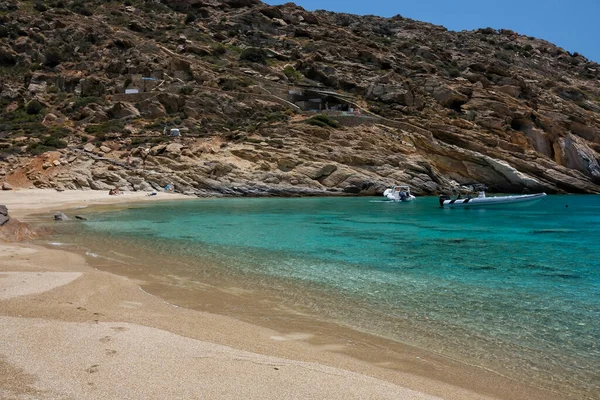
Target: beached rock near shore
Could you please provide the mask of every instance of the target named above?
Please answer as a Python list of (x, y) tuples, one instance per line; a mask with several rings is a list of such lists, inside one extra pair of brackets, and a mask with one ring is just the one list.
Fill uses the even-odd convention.
[[(0, 110), (4, 123), (0, 125), (0, 179), (13, 186), (70, 189), (160, 190), (170, 183), (179, 191), (203, 196), (377, 194), (389, 186), (405, 182), (416, 195), (440, 193), (460, 183), (482, 181), (494, 190), (508, 192), (534, 191), (600, 193), (600, 65), (543, 40), (492, 28), (460, 33), (398, 16), (387, 18), (307, 11), (291, 3), (270, 7), (258, 1), (171, 1), (152, 3), (133, 0), (127, 7), (119, 3), (66, 2), (62, 8), (49, 4), (42, 8), (20, 7), (1, 18), (8, 34), (0, 36)], [(307, 99), (320, 99), (312, 108), (329, 116), (319, 120), (289, 93), (312, 89)], [(170, 128), (179, 128), (179, 133), (169, 136)]]
[(64, 214), (65, 213), (60, 212), (56, 212), (54, 215), (54, 220), (57, 221), (66, 221), (71, 219)]
[(33, 239), (38, 237), (38, 233), (31, 229), (30, 229), (28, 225), (10, 217), (7, 207), (4, 205), (0, 205), (0, 242), (15, 242)]
[(2, 226), (9, 221), (8, 211), (6, 206), (2, 205), (0, 205), (0, 226)]

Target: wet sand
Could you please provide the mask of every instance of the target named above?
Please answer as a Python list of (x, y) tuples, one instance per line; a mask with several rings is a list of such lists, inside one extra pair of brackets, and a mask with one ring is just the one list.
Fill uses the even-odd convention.
[[(323, 322), (308, 321), (300, 317), (283, 325), (265, 323), (260, 326), (227, 316), (171, 305), (162, 297), (188, 306), (194, 301), (184, 292), (148, 283), (142, 275), (126, 277), (94, 268), (82, 255), (28, 244), (0, 244), (0, 398), (99, 398), (112, 399), (135, 398), (228, 398), (403, 399), (556, 399), (565, 397), (507, 379), (497, 374), (453, 361), (439, 355)], [(44, 211), (62, 211), (91, 204), (120, 204), (131, 201), (158, 200), (137, 195), (115, 197), (96, 192), (19, 191), (0, 197), (0, 202), (8, 205), (10, 214), (23, 217)], [(216, 303), (236, 298), (240, 301), (261, 303), (261, 296), (227, 296), (224, 290), (209, 294)]]

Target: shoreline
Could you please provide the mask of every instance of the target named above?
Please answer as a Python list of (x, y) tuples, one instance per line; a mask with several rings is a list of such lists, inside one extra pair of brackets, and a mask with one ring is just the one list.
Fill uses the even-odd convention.
[[(216, 392), (190, 392), (184, 397), (209, 396), (213, 398), (231, 398), (231, 393), (246, 393), (248, 398), (289, 398), (299, 396), (303, 398), (416, 398), (481, 399), (493, 398), (512, 399), (550, 399), (564, 396), (513, 381), (491, 372), (457, 362), (424, 350), (401, 344), (392, 347), (383, 339), (359, 333), (341, 338), (359, 341), (380, 351), (393, 353), (395, 363), (404, 360), (402, 365), (383, 360), (354, 358), (340, 351), (340, 344), (329, 340), (344, 329), (331, 324), (331, 333), (320, 342), (308, 339), (303, 333), (263, 327), (230, 317), (171, 305), (160, 297), (141, 290), (141, 283), (133, 279), (95, 269), (79, 254), (27, 244), (2, 244), (0, 248), (0, 294), (6, 292), (7, 283), (18, 295), (5, 299), (0, 296), (2, 326), (0, 335), (16, 353), (39, 342), (49, 341), (55, 346), (68, 348), (62, 356), (71, 364), (77, 364), (79, 373), (68, 380), (64, 377), (50, 377), (38, 368), (4, 353), (0, 359), (0, 369), (7, 369), (18, 382), (35, 381), (26, 388), (62, 393), (49, 382), (79, 388), (70, 394), (77, 398), (90, 398), (94, 395), (106, 398), (128, 397), (127, 390), (139, 390), (144, 368), (134, 366), (135, 373), (119, 393), (113, 392), (108, 374), (102, 375), (105, 363), (122, 367), (135, 359), (140, 363), (146, 363), (144, 354), (140, 355), (136, 343), (159, 335), (166, 344), (161, 357), (147, 356), (166, 368), (143, 378), (168, 382), (174, 369), (186, 376), (199, 365), (187, 364), (185, 370), (168, 356), (171, 350), (186, 359), (186, 350), (176, 346), (186, 341), (186, 345), (212, 354), (201, 359), (215, 359), (213, 374), (204, 370), (202, 377), (208, 382), (224, 381), (223, 386), (234, 385), (229, 395), (216, 396)], [(77, 192), (75, 197), (57, 191), (17, 191), (10, 200), (1, 199), (9, 208), (10, 215), (23, 218), (46, 211), (91, 205), (112, 205), (150, 200), (191, 199), (187, 196), (171, 195), (147, 197), (142, 195), (109, 197), (105, 192)], [(82, 369), (82, 348), (69, 348), (67, 337), (54, 343), (56, 330), (78, 336), (84, 332), (99, 339), (89, 346), (106, 348), (121, 336), (133, 335), (118, 349), (105, 349), (98, 354), (99, 361)], [(54, 369), (52, 357), (20, 353), (22, 358), (37, 357), (36, 364), (48, 364), (48, 370)], [(162, 386), (158, 392), (145, 392), (147, 397), (169, 398)], [(240, 371), (236, 365), (239, 358), (253, 360)], [(129, 360), (119, 365), (111, 355), (119, 353)], [(50, 332), (45, 339), (37, 338), (35, 329)], [(0, 394), (10, 389), (10, 384), (0, 380)], [(267, 373), (265, 366), (269, 364), (267, 386), (258, 388)], [(45, 274), (47, 290), (35, 276)], [(250, 381), (238, 382), (239, 374), (253, 377)], [(176, 379), (168, 388), (176, 398)], [(19, 278), (29, 283), (23, 285), (15, 283)], [(12, 282), (6, 272), (16, 273)], [(276, 371), (288, 370), (284, 378)], [(332, 375), (341, 381), (332, 382)], [(307, 378), (310, 384), (302, 386)]]

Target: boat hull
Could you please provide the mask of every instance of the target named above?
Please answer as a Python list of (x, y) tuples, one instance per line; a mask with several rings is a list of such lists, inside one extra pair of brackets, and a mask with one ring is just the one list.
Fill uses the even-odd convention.
[(398, 190), (397, 187), (393, 188), (386, 189), (383, 194), (386, 198), (392, 201), (397, 202), (410, 202), (414, 200), (415, 196), (411, 194), (409, 188), (406, 186), (400, 188), (405, 190)]
[(455, 208), (482, 207), (508, 205), (530, 205), (540, 200), (546, 196), (546, 193), (538, 193), (538, 194), (511, 196), (483, 197), (469, 198), (464, 199), (446, 200), (443, 201), (442, 207)]
[(410, 195), (402, 199), (399, 198), (392, 195), (387, 195), (389, 196), (385, 196), (390, 200), (396, 202), (410, 202), (414, 200), (416, 196)]

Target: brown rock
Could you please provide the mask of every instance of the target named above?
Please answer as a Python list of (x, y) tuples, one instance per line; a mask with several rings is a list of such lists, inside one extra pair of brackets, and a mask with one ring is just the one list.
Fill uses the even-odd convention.
[(182, 144), (178, 143), (169, 143), (165, 148), (165, 152), (167, 153), (176, 155), (181, 154), (182, 148), (184, 147)]
[(85, 78), (80, 81), (81, 89), (81, 95), (85, 97), (89, 97), (94, 96), (98, 97), (104, 95), (106, 90), (104, 82), (99, 79), (95, 77), (91, 77), (89, 78)]
[(296, 167), (297, 165), (301, 163), (299, 160), (293, 158), (285, 157), (286, 158), (281, 158), (277, 160), (277, 164), (279, 169), (285, 172), (290, 171)]
[(165, 108), (160, 102), (153, 100), (146, 100), (139, 103), (138, 106), (139, 110), (143, 116), (153, 119), (163, 117), (167, 115)]
[(139, 111), (133, 104), (129, 103), (122, 102), (118, 102), (110, 109), (108, 113), (111, 118), (118, 119), (130, 117), (138, 117), (141, 115)]

